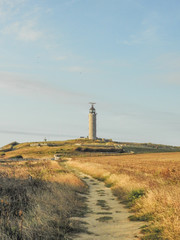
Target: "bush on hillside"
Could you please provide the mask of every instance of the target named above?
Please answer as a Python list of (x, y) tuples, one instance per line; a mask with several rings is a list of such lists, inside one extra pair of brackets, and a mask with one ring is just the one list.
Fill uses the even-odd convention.
[(86, 148), (78, 147), (74, 150), (76, 151), (83, 152), (110, 152), (123, 153), (124, 151), (124, 149), (110, 148)]
[(23, 159), (23, 156), (21, 155), (17, 155), (15, 156), (9, 158), (11, 159)]

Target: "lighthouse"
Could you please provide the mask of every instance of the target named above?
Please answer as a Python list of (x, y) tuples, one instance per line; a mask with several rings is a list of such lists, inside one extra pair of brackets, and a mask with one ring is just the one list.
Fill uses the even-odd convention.
[(96, 111), (94, 107), (94, 104), (96, 103), (91, 103), (90, 102), (91, 106), (89, 110), (89, 139), (94, 140), (96, 140)]

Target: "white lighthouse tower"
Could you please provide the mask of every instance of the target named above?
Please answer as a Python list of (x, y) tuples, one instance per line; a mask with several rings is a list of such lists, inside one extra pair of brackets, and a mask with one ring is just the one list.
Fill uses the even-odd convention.
[(89, 139), (94, 140), (96, 140), (96, 111), (94, 107), (94, 104), (96, 104), (91, 102), (91, 104), (90, 102), (91, 106), (89, 110)]

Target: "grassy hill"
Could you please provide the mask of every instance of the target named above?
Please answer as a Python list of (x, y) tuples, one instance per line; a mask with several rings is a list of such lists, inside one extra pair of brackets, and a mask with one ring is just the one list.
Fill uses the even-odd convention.
[(118, 155), (123, 153), (127, 154), (128, 153), (146, 153), (169, 152), (180, 152), (180, 147), (148, 143), (139, 143), (117, 142), (111, 141), (107, 142), (100, 140), (93, 141), (88, 139), (83, 139), (78, 139), (63, 141), (57, 141), (39, 142), (35, 142), (21, 143), (13, 142), (7, 145), (3, 146), (0, 150), (0, 157), (5, 159), (14, 157), (33, 158), (53, 158), (55, 154), (57, 154), (63, 157), (84, 156), (114, 155)]

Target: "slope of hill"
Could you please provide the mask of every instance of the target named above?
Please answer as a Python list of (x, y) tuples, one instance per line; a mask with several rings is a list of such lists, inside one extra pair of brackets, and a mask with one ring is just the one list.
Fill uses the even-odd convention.
[(147, 143), (133, 143), (115, 142), (111, 141), (107, 142), (100, 140), (93, 141), (87, 139), (83, 139), (78, 139), (63, 141), (33, 142), (25, 143), (21, 143), (13, 142), (1, 148), (0, 153), (0, 157), (7, 158), (17, 157), (30, 158), (53, 158), (55, 154), (57, 154), (63, 157), (82, 156), (86, 156), (109, 155), (118, 155), (123, 153), (127, 154), (128, 153), (145, 153), (168, 152), (180, 152), (180, 147), (177, 147), (157, 144)]

